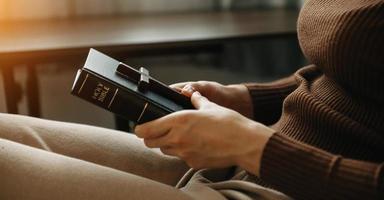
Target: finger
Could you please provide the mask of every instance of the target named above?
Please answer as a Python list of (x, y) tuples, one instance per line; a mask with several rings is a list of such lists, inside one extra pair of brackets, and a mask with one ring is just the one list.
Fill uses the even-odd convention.
[(176, 124), (175, 124), (178, 117), (184, 113), (184, 111), (178, 111), (180, 112), (175, 112), (162, 117), (152, 121), (139, 125), (135, 126), (134, 133), (140, 138), (147, 139), (160, 137), (168, 133)]
[(200, 94), (200, 92), (197, 92), (197, 91), (192, 94), (191, 101), (193, 105), (196, 109), (199, 109), (210, 104), (211, 102), (205, 97)]
[(211, 93), (210, 88), (206, 82), (204, 81), (201, 81), (197, 82), (185, 82), (173, 84), (169, 87), (171, 87), (175, 89), (184, 95), (188, 97), (190, 97), (192, 96), (193, 92), (198, 91), (203, 95), (208, 95)]
[(172, 84), (168, 87), (174, 88), (172, 89), (180, 90), (180, 92), (182, 88), (186, 85), (192, 83), (190, 82), (183, 82), (179, 83)]
[(186, 82), (178, 83), (170, 85), (171, 88), (176, 88), (182, 90), (184, 88), (188, 85), (191, 87), (195, 89), (195, 91), (199, 91), (201, 94), (205, 94), (206, 93), (208, 89), (207, 85), (204, 81), (194, 82), (189, 81), (191, 82)]
[(188, 97), (191, 97), (192, 95), (196, 90), (191, 84), (187, 84), (182, 88), (181, 93)]
[(160, 149), (163, 154), (172, 156), (176, 156), (178, 155), (177, 152), (176, 148), (168, 147), (164, 147), (160, 148)]
[(170, 143), (171, 135), (172, 134), (168, 133), (164, 135), (156, 138), (152, 138), (144, 139), (144, 142), (147, 147), (152, 148), (173, 147), (172, 146)]
[(177, 91), (177, 92), (181, 93), (182, 89), (180, 88), (172, 88), (172, 89)]
[(171, 119), (172, 116), (167, 115), (165, 116), (160, 118), (137, 126), (135, 127), (134, 132), (139, 138), (145, 138), (143, 139), (151, 138), (155, 138), (160, 137), (170, 131), (170, 130), (172, 126)]
[(191, 90), (187, 90), (183, 89), (187, 87), (185, 86), (190, 86), (191, 84), (191, 82), (184, 82), (182, 83), (178, 83), (170, 85), (171, 88), (186, 96), (190, 98), (192, 93), (193, 93), (193, 92), (190, 94), (187, 92)]

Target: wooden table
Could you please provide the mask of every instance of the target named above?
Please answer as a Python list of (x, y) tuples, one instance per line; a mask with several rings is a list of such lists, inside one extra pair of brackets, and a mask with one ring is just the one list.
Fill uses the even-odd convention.
[(12, 113), (18, 113), (18, 104), (22, 95), (19, 84), (14, 79), (14, 66), (20, 64), (28, 64), (27, 91), (26, 91), (29, 113), (32, 116), (40, 117), (39, 92), (37, 84), (38, 78), (34, 66), (39, 63), (50, 62), (56, 62), (64, 59), (85, 58), (89, 48), (93, 47), (107, 53), (112, 53), (116, 55), (138, 55), (198, 51), (205, 49), (215, 48), (225, 41), (265, 37), (295, 37), (296, 29), (297, 11), (275, 10), (264, 10), (258, 11), (191, 13), (131, 16), (121, 16), (97, 18), (34, 21), (6, 23), (0, 23), (0, 65), (4, 81), (7, 112)]

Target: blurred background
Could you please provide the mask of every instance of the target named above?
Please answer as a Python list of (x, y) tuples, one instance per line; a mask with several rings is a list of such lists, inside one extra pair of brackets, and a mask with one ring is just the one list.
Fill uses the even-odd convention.
[(53, 1), (49, 0), (0, 0), (0, 20), (28, 20), (32, 19), (65, 18), (91, 16), (137, 14), (166, 13), (171, 12), (193, 12), (210, 11), (230, 9), (238, 9), (283, 8), (296, 8), (300, 7), (304, 0), (190, 0), (186, 1), (174, 0), (96, 0), (57, 0)]
[[(220, 40), (220, 51), (199, 51), (199, 46), (195, 46), (195, 51), (179, 51), (175, 50), (168, 53), (146, 53), (142, 55), (126, 54), (123, 61), (132, 66), (145, 66), (154, 77), (168, 84), (176, 82), (192, 80), (211, 80), (225, 84), (249, 82), (264, 82), (286, 76), (294, 72), (307, 63), (302, 55), (295, 34), (284, 37), (249, 37), (239, 40)], [(235, 13), (282, 12), (286, 11), (298, 13), (303, 1), (297, 0), (191, 0), (185, 1), (173, 0), (50, 0), (0, 0), (0, 40), (13, 25), (36, 24), (93, 19), (94, 20), (125, 16), (133, 20), (151, 16), (155, 18), (162, 16), (177, 17), (191, 13), (205, 15), (209, 13)], [(69, 94), (76, 71), (84, 62), (86, 54), (82, 53), (70, 59), (62, 59), (31, 63), (26, 59), (24, 64), (22, 61), (23, 57), (15, 56), (8, 52), (13, 45), (4, 40), (0, 45), (0, 68), (12, 67), (14, 78), (21, 90), (20, 97), (17, 103), (18, 113), (29, 115), (26, 95), (31, 79), (37, 81), (39, 106), (39, 117), (49, 119), (89, 124), (111, 128), (125, 129), (121, 121), (117, 124), (114, 115), (79, 99)], [(9, 73), (3, 73), (0, 82), (0, 112), (7, 112), (4, 87), (4, 79), (8, 80)], [(1, 63), (1, 60), (8, 60), (17, 59), (16, 64)], [(27, 75), (32, 71), (27, 67), (33, 64), (34, 70), (32, 78)], [(22, 42), (27, 44), (34, 41), (35, 36)], [(16, 39), (19, 33), (11, 31)], [(66, 30), (61, 30), (60, 34), (66, 35)], [(104, 37), (117, 37), (113, 35), (104, 35)], [(25, 35), (28, 30), (21, 29)], [(1, 49), (5, 43), (8, 47)]]

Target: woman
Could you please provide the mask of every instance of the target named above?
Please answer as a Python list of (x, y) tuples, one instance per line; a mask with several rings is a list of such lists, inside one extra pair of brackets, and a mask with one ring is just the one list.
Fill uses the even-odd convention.
[[(268, 84), (222, 85), (210, 82), (179, 83), (173, 86), (189, 96), (196, 109), (177, 112), (136, 127), (135, 132), (139, 138), (143, 138), (146, 146), (160, 148), (164, 155), (155, 150), (145, 149), (141, 141), (123, 133), (87, 126), (48, 121), (12, 115), (1, 115), (0, 148), (0, 199), (204, 199), (289, 199), (288, 195), (295, 199), (384, 199), (384, 105), (384, 54), (384, 0), (307, 0), (301, 12), (298, 25), (299, 40), (306, 57), (314, 64), (301, 69), (293, 76)], [(188, 166), (193, 168), (186, 173)]]

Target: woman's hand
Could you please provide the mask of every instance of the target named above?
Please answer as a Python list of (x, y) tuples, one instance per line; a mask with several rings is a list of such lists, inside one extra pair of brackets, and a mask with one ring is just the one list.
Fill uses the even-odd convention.
[(197, 91), (192, 94), (191, 101), (198, 110), (186, 110), (173, 113), (159, 119), (137, 126), (135, 132), (138, 137), (143, 138), (146, 145), (151, 148), (160, 148), (163, 153), (169, 155), (176, 156), (182, 159), (192, 168), (219, 168), (237, 165), (257, 175), (259, 174), (259, 170), (261, 155), (265, 145), (274, 131), (263, 125), (247, 118), (232, 110), (223, 107), (211, 102)]
[(249, 118), (253, 118), (253, 108), (251, 98), (248, 90), (245, 86), (240, 84), (236, 85), (222, 85), (216, 82), (204, 81), (199, 81), (195, 82), (189, 82), (179, 83), (171, 85), (171, 87), (177, 89), (189, 98), (194, 91), (199, 91), (200, 93), (211, 101), (222, 106), (232, 109)]

